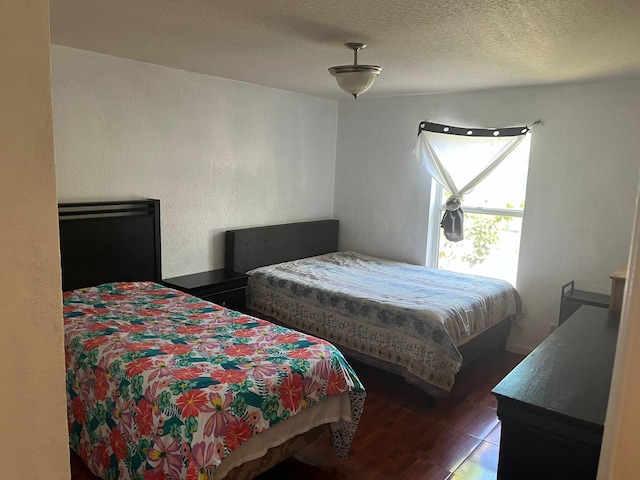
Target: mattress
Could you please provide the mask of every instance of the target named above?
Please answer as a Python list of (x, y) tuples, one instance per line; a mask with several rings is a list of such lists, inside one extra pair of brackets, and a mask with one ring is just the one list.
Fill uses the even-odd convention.
[(455, 376), (462, 363), (462, 357), (457, 347), (506, 318), (521, 313), (521, 302), (517, 292), (507, 281), (446, 271), (375, 258), (354, 252), (337, 252), (254, 269), (249, 272), (247, 303), (250, 309), (297, 329), (319, 336), (339, 345), (341, 350), (373, 364), (391, 368), (432, 395), (443, 396), (452, 388)]
[(112, 283), (64, 293), (65, 342), (70, 446), (96, 475), (106, 478), (220, 478), (231, 469), (264, 455), (267, 450), (320, 425), (331, 424), (331, 443), (338, 455), (346, 456), (363, 408), (365, 391), (356, 374), (336, 348), (328, 342), (233, 311), (151, 282)]

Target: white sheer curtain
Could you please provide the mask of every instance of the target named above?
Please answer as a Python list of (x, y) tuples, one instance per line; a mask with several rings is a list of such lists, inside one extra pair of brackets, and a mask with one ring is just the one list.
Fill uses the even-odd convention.
[(466, 129), (422, 122), (414, 151), (415, 157), (421, 162), (434, 179), (451, 194), (443, 206), (446, 210), (441, 223), (446, 239), (456, 242), (464, 239), (463, 225), (464, 214), (461, 208), (464, 196), (468, 193), (494, 171), (497, 166), (520, 144), (528, 131), (528, 127), (511, 128), (503, 130), (482, 130)]

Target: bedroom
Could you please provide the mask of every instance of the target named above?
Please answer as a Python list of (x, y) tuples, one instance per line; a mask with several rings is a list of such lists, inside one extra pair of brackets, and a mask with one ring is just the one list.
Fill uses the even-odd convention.
[[(419, 263), (425, 249), (426, 210), (428, 203), (428, 178), (408, 159), (417, 124), (427, 113), (447, 122), (515, 124), (540, 118), (545, 122), (536, 132), (531, 157), (528, 221), (530, 235), (523, 239), (518, 286), (528, 304), (524, 330), (511, 336), (510, 349), (530, 349), (548, 334), (549, 319), (557, 319), (559, 286), (574, 277), (587, 289), (606, 292), (610, 272), (626, 259), (632, 230), (637, 182), (638, 137), (634, 132), (639, 110), (638, 78), (414, 97), (366, 98), (337, 102), (54, 45), (52, 49), (53, 102), (59, 197), (68, 198), (129, 196), (134, 184), (140, 196), (163, 197), (164, 266), (166, 277), (222, 265), (222, 230), (235, 227), (334, 216), (343, 220), (343, 248), (358, 245), (371, 253)], [(22, 180), (22, 171), (9, 172), (3, 205), (12, 205), (19, 199), (31, 206), (16, 210), (48, 226), (29, 225), (38, 237), (52, 235), (54, 176), (52, 159), (44, 164), (33, 161), (30, 180)], [(40, 281), (33, 277), (43, 261), (54, 268), (49, 245), (41, 248), (25, 242), (19, 249), (7, 238), (4, 251), (22, 253), (16, 257), (27, 262), (8, 269), (3, 279), (10, 312), (22, 312), (16, 287)], [(103, 181), (105, 161), (120, 160), (113, 183)], [(29, 338), (34, 331), (20, 320), (14, 324), (16, 338)], [(385, 185), (400, 193), (384, 199), (369, 194)], [(110, 123), (99, 138), (89, 135), (100, 117)], [(57, 349), (45, 337), (32, 347), (51, 353)], [(110, 135), (121, 137), (118, 150), (99, 141)], [(50, 301), (56, 302), (53, 285), (43, 285)], [(16, 401), (3, 398), (2, 407), (16, 408)], [(346, 55), (338, 48), (334, 52), (336, 64)], [(50, 211), (39, 210), (36, 199), (50, 206)], [(9, 217), (8, 225), (22, 225), (22, 220)], [(17, 347), (2, 344), (6, 355)], [(365, 58), (375, 60), (373, 45)], [(366, 185), (357, 172), (367, 171)], [(206, 134), (217, 131), (213, 144)], [(16, 58), (8, 56), (5, 62), (11, 66)], [(155, 144), (158, 137), (166, 138), (166, 143)], [(210, 130), (203, 130), (203, 115)], [(373, 232), (366, 225), (379, 225)], [(94, 103), (82, 101), (89, 95)]]

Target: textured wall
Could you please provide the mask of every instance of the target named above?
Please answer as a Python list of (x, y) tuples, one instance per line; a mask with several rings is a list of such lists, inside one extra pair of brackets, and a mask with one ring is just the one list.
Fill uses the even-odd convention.
[(600, 83), (509, 89), (468, 93), (370, 99), (340, 102), (334, 216), (341, 221), (341, 248), (422, 264), (425, 258), (430, 179), (412, 155), (418, 123), (424, 120), (463, 126), (494, 127), (520, 125), (542, 119), (544, 125), (533, 131), (526, 209), (523, 225), (517, 286), (525, 305), (524, 329), (514, 329), (509, 344), (515, 351), (534, 347), (549, 333), (549, 323), (557, 322), (561, 285), (574, 278), (579, 288), (608, 294), (610, 284), (608, 275), (627, 259), (637, 190), (640, 143), (636, 125), (640, 119), (640, 78)]
[(419, 264), (425, 259), (430, 178), (411, 156), (419, 121), (426, 120), (469, 126), (501, 127), (543, 120), (544, 125), (533, 132), (528, 193), (517, 285), (525, 304), (524, 330), (515, 330), (510, 340), (511, 349), (524, 350), (533, 347), (549, 333), (549, 323), (557, 322), (561, 285), (574, 278), (579, 288), (606, 293), (609, 287), (608, 275), (627, 259), (637, 181), (640, 138), (634, 132), (640, 110), (639, 79), (595, 83), (510, 89), (468, 93), (340, 101), (339, 112), (332, 101), (61, 47), (53, 47), (53, 94), (59, 199), (68, 200), (141, 196), (162, 199), (164, 274), (170, 276), (223, 266), (222, 232), (227, 228), (327, 217), (333, 215), (341, 221), (341, 247)]
[(28, 2), (0, 2), (0, 11), (0, 144), (0, 385), (0, 478), (5, 479), (68, 479), (70, 475), (65, 390), (63, 331), (55, 181), (50, 83), (48, 1), (36, 0)]
[(223, 231), (232, 228), (332, 217), (333, 207), (337, 116), (337, 102), (279, 90), (58, 46), (52, 46), (53, 97), (58, 198), (62, 201), (143, 197), (160, 198), (162, 210), (163, 275), (167, 277), (223, 267)]

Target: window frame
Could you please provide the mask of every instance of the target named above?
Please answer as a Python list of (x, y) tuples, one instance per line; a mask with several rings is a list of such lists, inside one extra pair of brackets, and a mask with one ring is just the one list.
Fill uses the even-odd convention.
[[(445, 210), (443, 203), (443, 199), (444, 187), (432, 179), (429, 212), (429, 217), (427, 239), (426, 266), (434, 268), (438, 268), (440, 236), (440, 222)], [(507, 216), (524, 218), (524, 208), (515, 208), (511, 209), (503, 208), (496, 208), (476, 207), (468, 205), (463, 205), (462, 209), (465, 214), (479, 214), (501, 216)]]

